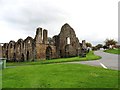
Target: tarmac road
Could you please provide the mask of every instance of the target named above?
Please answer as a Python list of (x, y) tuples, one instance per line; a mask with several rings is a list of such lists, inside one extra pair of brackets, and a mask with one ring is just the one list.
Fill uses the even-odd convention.
[(118, 66), (118, 57), (120, 57), (120, 55), (107, 53), (102, 51), (103, 50), (101, 50), (93, 52), (97, 55), (103, 57), (101, 59), (93, 61), (81, 61), (77, 62), (79, 61), (75, 62), (70, 62), (72, 63), (76, 63), (85, 64), (93, 66), (98, 66), (108, 69), (120, 70), (120, 66), (118, 69), (119, 64)]

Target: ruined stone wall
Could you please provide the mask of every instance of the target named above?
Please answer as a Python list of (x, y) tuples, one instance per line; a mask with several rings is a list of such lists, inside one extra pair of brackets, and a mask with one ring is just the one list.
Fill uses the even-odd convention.
[(76, 56), (76, 51), (72, 45), (69, 44), (65, 46), (65, 57)]
[(46, 49), (47, 45), (41, 44), (36, 44), (36, 53), (37, 51), (36, 59), (46, 59), (46, 55), (45, 52), (46, 54)]
[(42, 36), (42, 28), (39, 27), (38, 29), (37, 27), (35, 39), (36, 43), (43, 43)]
[(3, 58), (7, 58), (8, 60), (8, 43), (4, 43), (2, 47), (2, 56)]
[(15, 48), (15, 41), (10, 41), (8, 47), (8, 61), (15, 61), (15, 51), (16, 53)]
[(23, 45), (24, 47), (23, 43), (24, 44), (22, 39), (19, 39), (16, 43), (15, 45), (16, 51), (15, 55), (16, 53), (16, 61), (24, 61), (24, 49)]
[(51, 48), (52, 55), (51, 58), (56, 58), (56, 46), (50, 45), (40, 44), (36, 44), (36, 51), (37, 49), (36, 53), (37, 51), (36, 55), (36, 59), (42, 60), (46, 59), (46, 50), (49, 45)]
[(87, 48), (86, 43), (86, 41), (84, 40), (82, 40), (82, 48), (85, 49)]
[(24, 60), (26, 61), (30, 61), (34, 60), (34, 42), (33, 38), (28, 36), (24, 41)]
[[(58, 48), (59, 52), (59, 53), (61, 57), (65, 57), (67, 55), (65, 54), (68, 53), (67, 56), (76, 56), (77, 55), (77, 51), (79, 47), (80, 48), (79, 42), (78, 38), (77, 38), (75, 33), (73, 29), (74, 28), (72, 28), (67, 24), (66, 24), (62, 26), (61, 31), (59, 35), (59, 47), (58, 45), (59, 49)], [(68, 46), (68, 40), (67, 42), (68, 38), (70, 39), (69, 43), (70, 43)], [(66, 49), (70, 49), (68, 50)], [(67, 52), (65, 51), (67, 50)]]
[(51, 38), (49, 37), (48, 39), (48, 31), (39, 27), (40, 28), (37, 28), (35, 37), (33, 40), (33, 38), (28, 36), (25, 40), (20, 39), (16, 42), (14, 41), (10, 41), (9, 44), (4, 44), (2, 48), (3, 52), (2, 53), (3, 57), (8, 59), (10, 61), (32, 61), (37, 59), (38, 60), (49, 59), (62, 57), (66, 57), (77, 56), (80, 51), (83, 45), (83, 47), (85, 47), (85, 43), (84, 40), (81, 47), (78, 39), (79, 38), (77, 38), (74, 30), (68, 24), (64, 24), (62, 27), (59, 35), (56, 35)]
[(0, 44), (0, 58), (2, 58), (2, 46)]
[[(36, 48), (37, 52), (37, 55), (36, 53), (37, 58), (36, 59), (42, 60), (46, 59), (46, 50), (48, 46), (48, 45), (41, 44), (37, 44), (36, 46), (37, 50)], [(50, 57), (55, 58), (56, 58), (56, 47), (54, 46), (50, 46), (52, 50), (52, 56)]]
[(35, 37), (35, 41), (36, 43), (45, 44), (49, 44), (47, 43), (48, 41), (48, 35), (47, 37), (48, 34), (46, 29), (43, 30), (43, 29), (39, 27), (40, 28), (37, 28)]
[(53, 40), (54, 44), (52, 45), (56, 46), (56, 57), (59, 58), (60, 57), (60, 53), (59, 50), (60, 52), (59, 46), (60, 44), (59, 35), (55, 35), (54, 37), (53, 35)]
[(47, 44), (48, 41), (47, 30), (44, 29), (43, 32), (43, 44)]
[(48, 45), (51, 47), (52, 51), (52, 58), (57, 58), (56, 47), (57, 46), (52, 45)]

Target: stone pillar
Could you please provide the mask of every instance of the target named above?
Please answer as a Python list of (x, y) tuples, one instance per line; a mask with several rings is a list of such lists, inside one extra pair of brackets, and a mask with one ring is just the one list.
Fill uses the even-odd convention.
[(87, 48), (86, 43), (86, 41), (84, 40), (82, 40), (82, 48), (86, 49)]
[(47, 37), (47, 30), (44, 29), (43, 32), (43, 44), (47, 44), (47, 40), (48, 42)]
[(0, 44), (0, 58), (2, 58), (2, 46)]
[(37, 28), (36, 35), (35, 39), (36, 37), (36, 43), (42, 43), (42, 28)]

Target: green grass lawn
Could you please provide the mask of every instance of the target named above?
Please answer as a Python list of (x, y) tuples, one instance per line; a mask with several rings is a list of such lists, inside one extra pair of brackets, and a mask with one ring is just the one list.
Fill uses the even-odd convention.
[(114, 70), (104, 69), (99, 67), (95, 67), (86, 65), (76, 64), (62, 64), (58, 63), (60, 64), (49, 64), (31, 65), (21, 66), (17, 66), (13, 68), (9, 68), (3, 69), (3, 81), (2, 79), (3, 84), (3, 88), (117, 88), (118, 86), (118, 71)]
[(2, 69), (0, 67), (0, 89), (2, 89)]
[(91, 51), (86, 55), (87, 56), (83, 58), (79, 57), (63, 58), (56, 59), (48, 60), (37, 60), (34, 62), (9, 62), (8, 61), (7, 66), (13, 66), (26, 65), (34, 65), (45, 64), (56, 63), (67, 62), (78, 61), (82, 61), (93, 60), (97, 60), (101, 58), (100, 56), (95, 55), (93, 51)]
[(105, 52), (115, 54), (120, 54), (120, 49), (110, 49), (108, 50), (103, 51)]

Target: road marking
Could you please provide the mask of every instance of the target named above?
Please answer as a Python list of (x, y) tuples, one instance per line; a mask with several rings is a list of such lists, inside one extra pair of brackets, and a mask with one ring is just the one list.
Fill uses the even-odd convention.
[(107, 68), (104, 64), (100, 63), (100, 64), (103, 68), (107, 69)]

